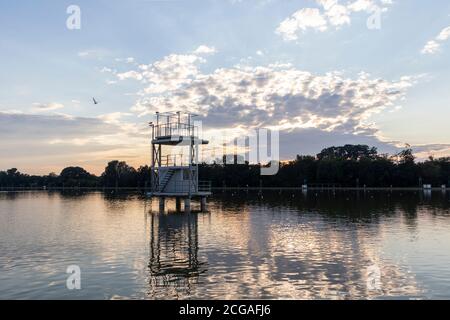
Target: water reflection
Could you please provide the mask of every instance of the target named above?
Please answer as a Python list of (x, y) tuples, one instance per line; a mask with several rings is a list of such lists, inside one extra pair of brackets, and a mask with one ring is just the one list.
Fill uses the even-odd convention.
[[(137, 194), (68, 193), (48, 192), (26, 193), (0, 193), (0, 298), (81, 298), (218, 299), (282, 299), (313, 299), (450, 298), (450, 194), (437, 191), (428, 196), (422, 192), (353, 192), (323, 191), (294, 192), (279, 190), (275, 192), (239, 192), (215, 194), (209, 201), (210, 214), (176, 213), (174, 200), (167, 204), (168, 212), (160, 214), (157, 201), (152, 202)], [(82, 291), (73, 293), (65, 289), (65, 268), (71, 264), (79, 264), (83, 273)], [(368, 270), (375, 265), (380, 271), (379, 287), (371, 289)]]
[[(418, 194), (353, 193), (277, 193), (223, 193), (215, 197), (211, 205), (212, 215), (199, 219), (198, 214), (152, 213), (150, 233), (150, 282), (149, 298), (242, 298), (333, 299), (398, 297), (409, 298), (423, 297), (425, 289), (418, 282), (410, 267), (396, 255), (387, 256), (385, 252), (391, 250), (396, 241), (418, 241), (415, 237), (410, 238), (412, 230), (419, 228), (418, 216), (424, 201), (432, 202), (432, 198), (422, 198)], [(381, 286), (376, 291), (368, 287), (368, 269), (374, 265), (381, 270)], [(394, 220), (400, 216), (407, 229), (405, 234)], [(448, 204), (438, 201), (435, 206), (441, 205), (448, 208)], [(434, 212), (442, 215), (442, 210)]]
[(149, 285), (149, 296), (156, 298), (167, 296), (167, 289), (172, 290), (174, 295), (178, 297), (178, 291), (182, 291), (183, 295), (189, 295), (192, 286), (197, 285), (200, 275), (206, 271), (206, 263), (199, 260), (198, 253), (199, 249), (198, 236), (198, 227), (197, 214), (193, 213), (188, 214), (180, 213), (152, 213), (150, 215), (150, 237), (149, 270), (150, 274)]

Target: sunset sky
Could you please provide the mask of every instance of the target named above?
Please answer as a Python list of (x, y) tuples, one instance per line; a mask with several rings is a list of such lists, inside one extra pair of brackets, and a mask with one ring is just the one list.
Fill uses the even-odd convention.
[[(150, 153), (148, 124), (154, 111), (183, 110), (201, 114), (205, 131), (214, 134), (225, 131), (230, 137), (244, 135), (248, 129), (266, 127), (280, 130), (281, 159), (291, 159), (297, 154), (317, 154), (323, 147), (353, 143), (374, 145), (382, 152), (394, 153), (409, 142), (419, 158), (450, 155), (450, 2), (446, 0), (423, 1), (419, 0), (182, 0), (160, 1), (142, 0), (120, 1), (29, 1), (0, 2), (0, 88), (0, 170), (16, 167), (22, 172), (37, 174), (58, 173), (66, 166), (77, 165), (99, 175), (108, 161), (118, 159), (136, 166), (149, 163)], [(74, 4), (81, 8), (81, 30), (67, 29), (67, 7)], [(100, 102), (94, 105), (92, 96)]]

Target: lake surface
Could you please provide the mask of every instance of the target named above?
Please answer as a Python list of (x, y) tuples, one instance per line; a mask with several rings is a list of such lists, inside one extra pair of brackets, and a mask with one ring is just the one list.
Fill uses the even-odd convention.
[[(209, 201), (209, 213), (174, 213), (175, 202), (169, 200), (166, 213), (157, 213), (158, 202), (149, 200), (137, 194), (111, 195), (100, 193), (19, 192), (15, 193), (0, 193), (0, 299), (245, 299), (257, 298), (268, 299), (409, 299), (450, 298), (450, 194), (440, 192), (429, 194), (418, 192), (365, 192), (356, 193), (311, 192), (307, 194), (275, 191), (261, 194), (241, 192), (215, 194)], [(66, 285), (68, 267), (73, 265), (80, 267), (80, 290), (69, 290)]]

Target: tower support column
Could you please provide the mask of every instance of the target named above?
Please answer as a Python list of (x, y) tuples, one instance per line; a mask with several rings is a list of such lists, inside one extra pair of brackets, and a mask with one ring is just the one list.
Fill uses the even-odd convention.
[(160, 212), (164, 212), (165, 210), (165, 198), (163, 197), (159, 197), (159, 210)]
[(202, 197), (201, 200), (201, 210), (202, 212), (206, 212), (207, 210), (207, 197)]
[(185, 198), (184, 201), (184, 208), (185, 212), (190, 212), (191, 208), (191, 199), (189, 198)]

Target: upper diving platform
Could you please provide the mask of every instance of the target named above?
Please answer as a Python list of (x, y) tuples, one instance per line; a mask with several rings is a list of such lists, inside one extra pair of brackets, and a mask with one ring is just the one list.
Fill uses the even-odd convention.
[(152, 129), (152, 144), (171, 145), (176, 145), (184, 141), (192, 141), (196, 144), (208, 144), (208, 141), (199, 138), (199, 127), (195, 125), (193, 118), (197, 116), (191, 113), (171, 112), (166, 112), (162, 113), (156, 112), (156, 123), (150, 121), (150, 125)]

